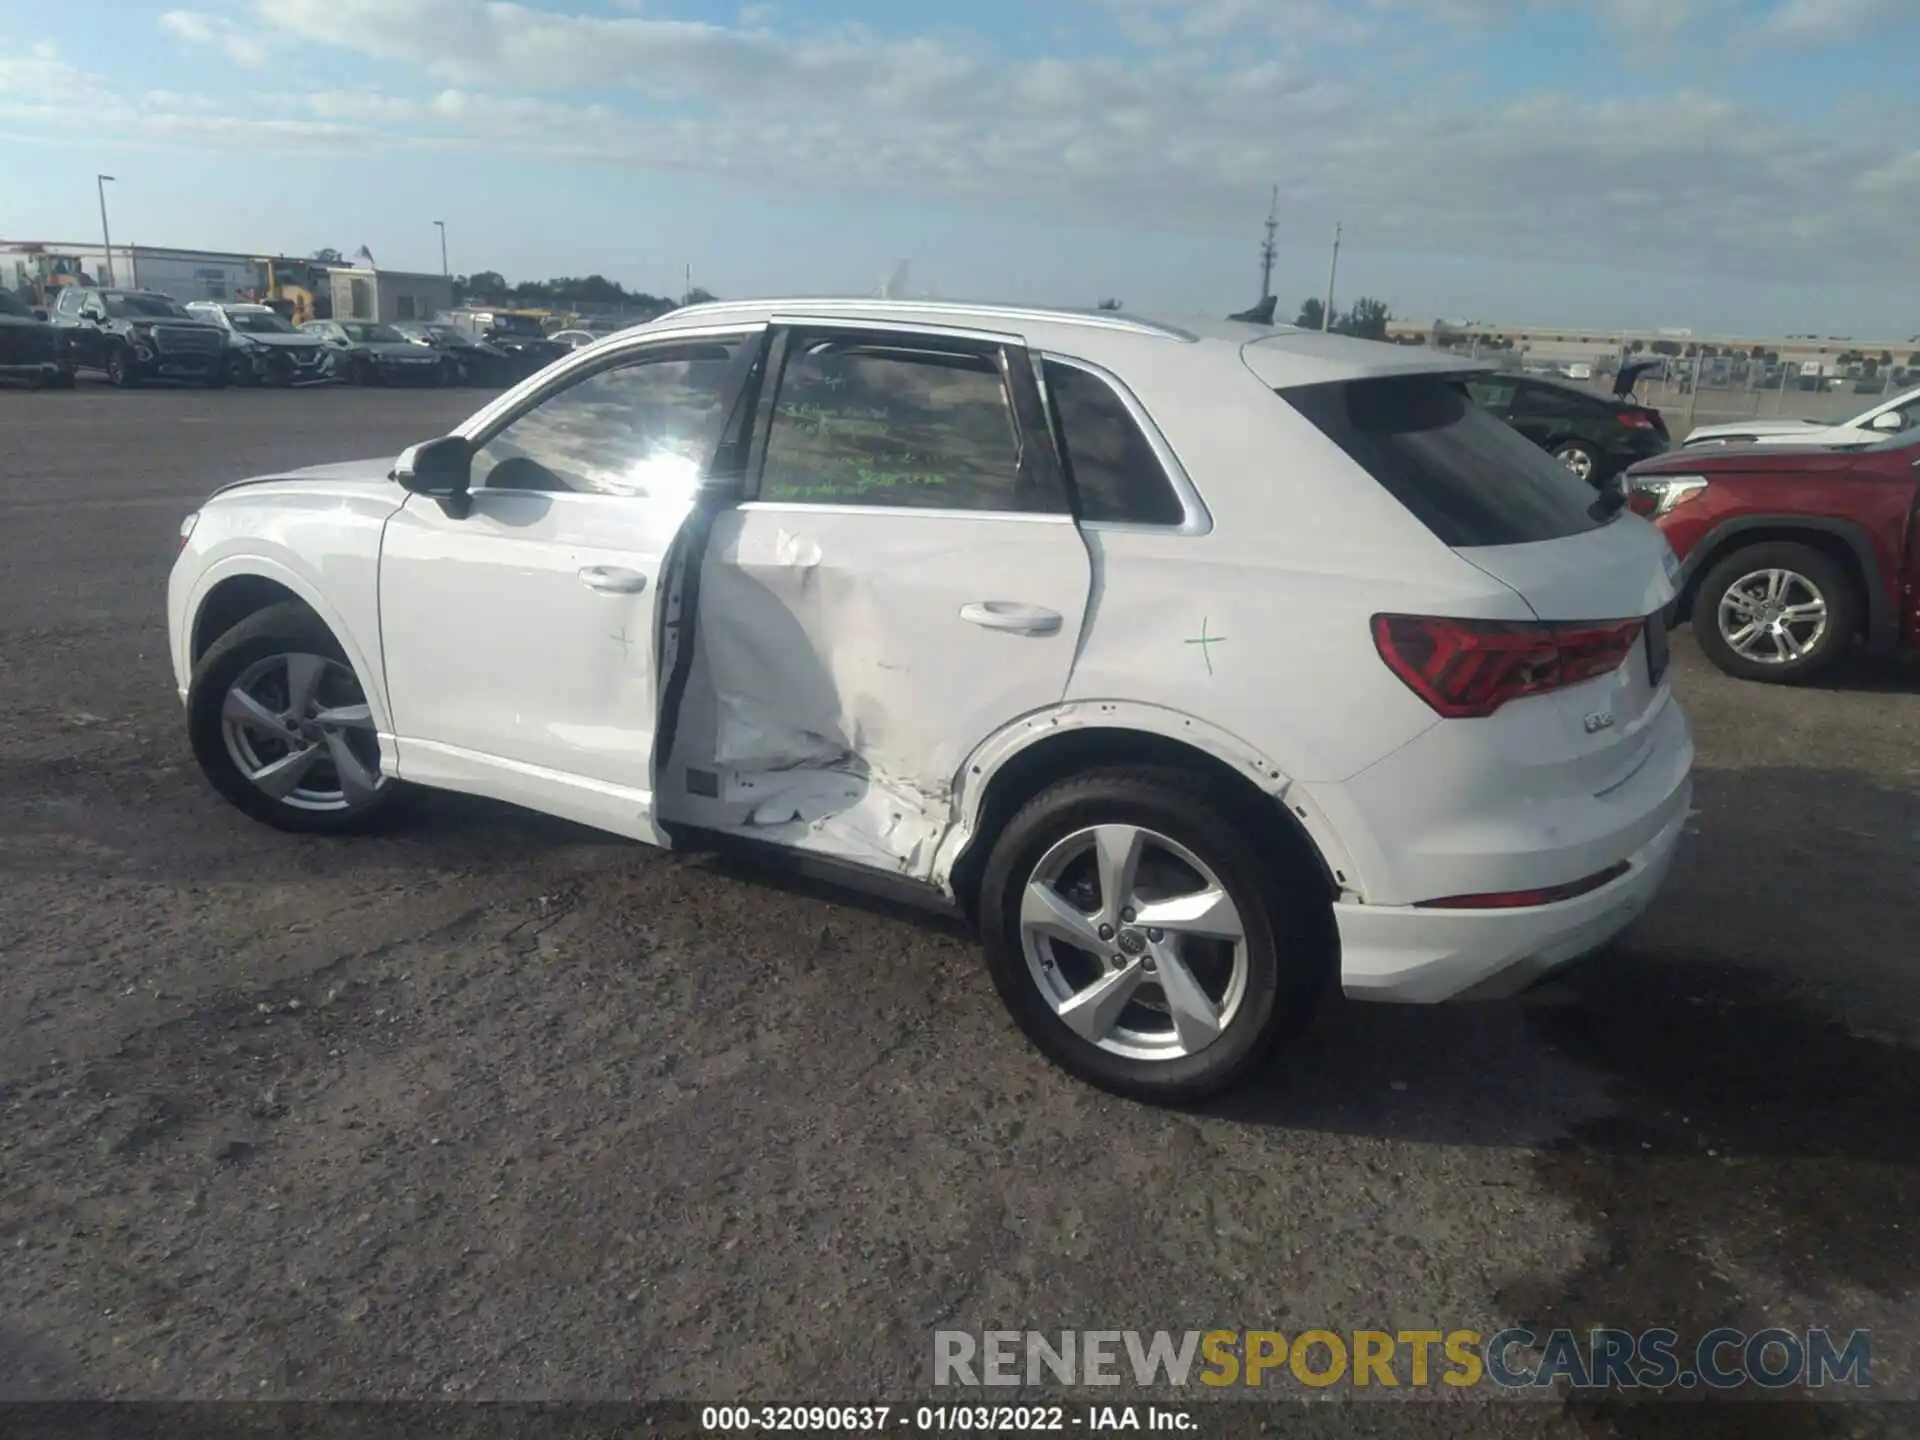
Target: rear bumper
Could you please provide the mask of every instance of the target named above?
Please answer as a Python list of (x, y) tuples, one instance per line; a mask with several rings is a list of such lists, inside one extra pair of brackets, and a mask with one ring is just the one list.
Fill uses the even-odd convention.
[(1493, 998), (1513, 993), (1604, 946), (1648, 907), (1667, 876), (1690, 810), (1692, 787), (1690, 777), (1661, 806), (1659, 830), (1627, 858), (1629, 871), (1596, 891), (1557, 904), (1509, 910), (1456, 911), (1344, 904), (1334, 906), (1341, 945), (1343, 990), (1354, 999), (1416, 1003)]

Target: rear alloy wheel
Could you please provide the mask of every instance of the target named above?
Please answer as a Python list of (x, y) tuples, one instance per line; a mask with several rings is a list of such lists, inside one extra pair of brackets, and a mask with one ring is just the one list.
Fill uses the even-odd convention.
[(232, 803), (255, 818), (282, 829), (306, 832), (340, 832), (361, 828), (386, 805), (395, 787), (381, 772), (379, 743), (367, 698), (343, 652), (327, 627), (302, 605), (288, 603), (257, 612), (215, 643), (196, 667), (189, 695), (189, 729), (196, 757), (211, 783)]
[(1755, 545), (1718, 562), (1703, 579), (1693, 607), (1696, 634), (1704, 653), (1722, 671), (1743, 679), (1789, 682), (1814, 676), (1839, 658), (1855, 629), (1855, 594), (1847, 576), (1825, 555), (1809, 546), (1787, 542)]
[(1241, 1081), (1262, 1059), (1283, 1027), (1309, 1010), (1324, 955), (1312, 914), (1325, 899), (1275, 883), (1272, 859), (1229, 810), (1196, 792), (1195, 777), (1171, 770), (1112, 770), (1075, 777), (1045, 790), (1014, 817), (996, 843), (982, 883), (980, 917), (989, 971), (1010, 1012), (1036, 1046), (1066, 1069), (1108, 1090), (1147, 1099), (1188, 1102)]
[(1553, 451), (1553, 457), (1578, 478), (1592, 484), (1598, 471), (1598, 461), (1594, 452), (1585, 444), (1578, 442), (1565, 442)]

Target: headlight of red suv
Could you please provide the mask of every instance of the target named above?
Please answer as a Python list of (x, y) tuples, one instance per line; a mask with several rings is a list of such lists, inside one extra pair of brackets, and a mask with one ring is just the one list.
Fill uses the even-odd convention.
[(1628, 505), (1634, 512), (1651, 519), (1657, 519), (1704, 492), (1709, 482), (1704, 476), (1642, 475), (1628, 477)]

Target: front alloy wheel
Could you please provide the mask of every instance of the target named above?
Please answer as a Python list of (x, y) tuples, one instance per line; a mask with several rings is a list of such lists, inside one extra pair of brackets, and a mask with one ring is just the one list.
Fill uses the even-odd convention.
[(1739, 577), (1721, 596), (1717, 616), (1720, 633), (1732, 652), (1753, 663), (1773, 665), (1791, 664), (1817, 649), (1826, 634), (1830, 620), (1828, 604), (1822, 592), (1806, 577), (1788, 569), (1768, 568)]
[(1838, 658), (1855, 632), (1858, 600), (1850, 579), (1829, 556), (1809, 545), (1792, 542), (1765, 542), (1726, 556), (1703, 577), (1693, 608), (1695, 632), (1704, 653), (1719, 669), (1743, 679), (1784, 682), (1812, 677)]
[(366, 694), (340, 646), (323, 622), (303, 605), (291, 601), (256, 612), (216, 641), (195, 666), (188, 702), (189, 732), (196, 758), (209, 781), (230, 802), (253, 817), (281, 829), (325, 833), (358, 829), (387, 806), (396, 784), (383, 775), (378, 736)]
[(1554, 451), (1554, 458), (1581, 480), (1592, 483), (1597, 467), (1597, 459), (1591, 449), (1579, 443), (1567, 442)]

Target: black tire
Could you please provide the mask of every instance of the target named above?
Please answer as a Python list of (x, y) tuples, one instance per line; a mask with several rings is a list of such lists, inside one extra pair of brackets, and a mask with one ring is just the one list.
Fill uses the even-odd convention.
[[(1775, 683), (1795, 683), (1817, 676), (1839, 659), (1858, 630), (1860, 597), (1851, 575), (1820, 550), (1795, 542), (1767, 542), (1738, 549), (1715, 563), (1701, 581), (1691, 606), (1694, 633), (1703, 653), (1720, 670), (1739, 679)], [(1827, 606), (1826, 627), (1801, 657), (1775, 661), (1755, 660), (1736, 651), (1722, 629), (1720, 615), (1723, 598), (1742, 579), (1763, 570), (1783, 570), (1802, 578)]]
[(61, 390), (70, 390), (76, 387), (76, 375), (73, 370), (63, 367), (55, 372), (47, 381), (49, 388)]
[(110, 346), (106, 359), (105, 370), (107, 381), (116, 388), (133, 388), (141, 382), (137, 362), (127, 346), (116, 343)]
[(330, 630), (313, 612), (295, 601), (267, 607), (246, 618), (217, 640), (194, 667), (188, 698), (188, 732), (197, 763), (215, 789), (239, 810), (266, 824), (295, 833), (342, 834), (365, 830), (389, 813), (399, 787), (391, 778), (382, 782), (367, 803), (331, 810), (304, 809), (269, 795), (249, 781), (230, 754), (223, 730), (222, 709), (230, 688), (248, 667), (279, 654), (300, 653), (319, 655), (347, 666), (347, 657)]
[[(1094, 770), (1054, 784), (1026, 804), (998, 835), (984, 869), (977, 912), (988, 971), (1011, 1015), (1036, 1047), (1061, 1067), (1101, 1088), (1136, 1099), (1186, 1104), (1241, 1083), (1262, 1062), (1280, 1036), (1306, 1020), (1323, 986), (1329, 962), (1330, 914), (1326, 892), (1307, 876), (1288, 874), (1286, 862), (1250, 830), (1235, 809), (1187, 771), (1149, 767)], [(1080, 830), (1103, 824), (1135, 825), (1163, 834), (1204, 863), (1224, 886), (1240, 915), (1249, 967), (1239, 1003), (1220, 1034), (1202, 1049), (1176, 1058), (1133, 1058), (1113, 1053), (1067, 1027), (1033, 976), (1021, 938), (1021, 899), (1041, 860), (1056, 844)]]
[(1578, 440), (1567, 440), (1559, 443), (1552, 451), (1553, 458), (1587, 483), (1598, 486), (1604, 478), (1600, 458), (1592, 446)]
[(224, 366), (216, 366), (203, 378), (202, 383), (203, 388), (212, 389), (223, 389), (228, 387), (231, 377)]

